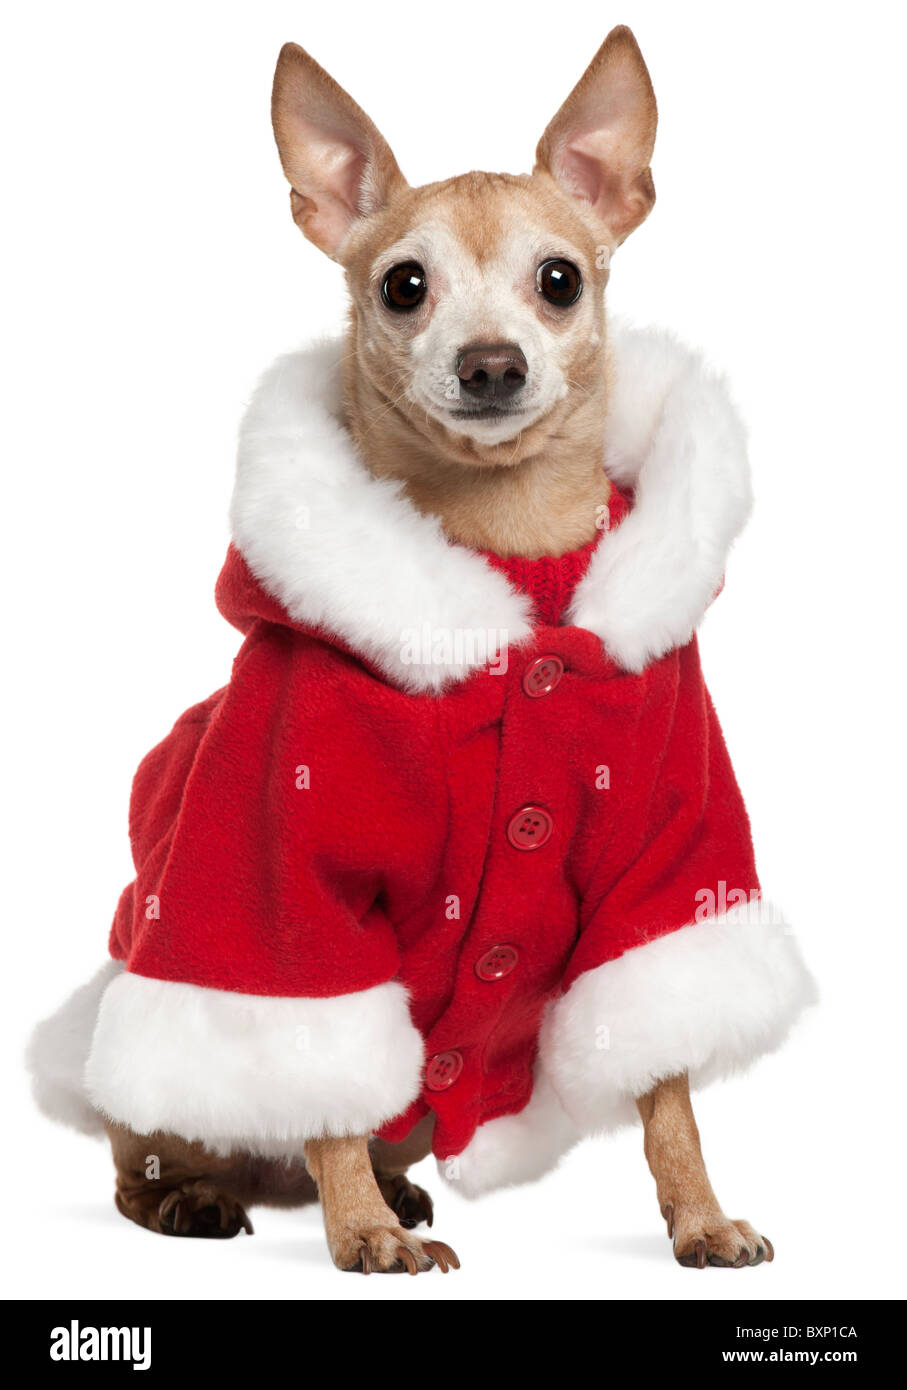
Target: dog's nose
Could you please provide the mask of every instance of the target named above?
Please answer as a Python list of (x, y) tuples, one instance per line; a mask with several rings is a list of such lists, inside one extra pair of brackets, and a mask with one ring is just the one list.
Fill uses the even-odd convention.
[(528, 367), (524, 354), (516, 344), (477, 344), (464, 348), (457, 359), (457, 373), (462, 389), (473, 397), (505, 399), (512, 396), (525, 385)]

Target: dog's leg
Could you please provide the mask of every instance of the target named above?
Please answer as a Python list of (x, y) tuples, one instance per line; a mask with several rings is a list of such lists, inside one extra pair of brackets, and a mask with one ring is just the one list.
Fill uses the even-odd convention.
[(305, 1145), (306, 1163), (317, 1185), (321, 1201), (328, 1244), (334, 1263), (341, 1269), (369, 1273), (373, 1271), (396, 1272), (406, 1269), (413, 1275), (436, 1264), (445, 1274), (450, 1266), (459, 1268), (459, 1260), (450, 1247), (439, 1241), (422, 1241), (403, 1228), (383, 1197), (374, 1174), (366, 1137), (308, 1140)]
[(427, 1115), (416, 1124), (405, 1140), (392, 1144), (376, 1138), (369, 1143), (369, 1150), (373, 1169), (379, 1189), (386, 1203), (394, 1211), (404, 1229), (411, 1229), (423, 1221), (430, 1227), (433, 1223), (433, 1205), (431, 1197), (425, 1190), (409, 1181), (406, 1175), (407, 1169), (413, 1164), (420, 1161), (430, 1153), (434, 1119), (434, 1115)]
[(699, 1268), (709, 1265), (738, 1268), (772, 1260), (774, 1252), (771, 1243), (744, 1220), (729, 1220), (722, 1211), (709, 1181), (702, 1156), (698, 1128), (693, 1114), (687, 1074), (668, 1078), (636, 1102), (644, 1125), (645, 1156), (656, 1182), (658, 1202), (674, 1244), (675, 1257), (681, 1265)]
[(141, 1226), (163, 1234), (228, 1239), (243, 1229), (253, 1233), (245, 1208), (255, 1203), (292, 1207), (318, 1202), (317, 1187), (303, 1162), (289, 1163), (240, 1154), (222, 1157), (171, 1134), (138, 1135), (119, 1125), (107, 1124), (117, 1176), (115, 1198), (118, 1211)]
[(223, 1158), (207, 1152), (201, 1144), (192, 1144), (172, 1134), (139, 1135), (119, 1125), (107, 1124), (117, 1174), (115, 1200), (119, 1212), (147, 1229), (168, 1235), (219, 1238), (231, 1238), (243, 1229), (252, 1234), (252, 1226), (237, 1193), (243, 1187), (248, 1188), (248, 1160), (234, 1156)]

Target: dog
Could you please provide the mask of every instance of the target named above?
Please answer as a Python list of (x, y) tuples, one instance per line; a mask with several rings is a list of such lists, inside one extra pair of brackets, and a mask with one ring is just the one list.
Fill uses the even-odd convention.
[(282, 48), (273, 86), (273, 125), (294, 219), (306, 238), (345, 270), (351, 301), (343, 346), (283, 358), (264, 379), (243, 424), (230, 556), (218, 585), (218, 606), (245, 636), (229, 686), (188, 711), (137, 772), (130, 820), (137, 876), (119, 901), (108, 966), (36, 1033), (30, 1060), (44, 1109), (112, 1140), (118, 1210), (142, 1227), (165, 1234), (225, 1238), (250, 1229), (248, 1205), (320, 1202), (334, 1265), (363, 1273), (460, 1267), (452, 1247), (416, 1231), (433, 1220), (432, 1200), (406, 1173), (433, 1149), (450, 1181), (469, 1195), (539, 1176), (583, 1135), (640, 1119), (660, 1211), (680, 1266), (741, 1268), (773, 1259), (772, 1243), (747, 1221), (725, 1217), (707, 1177), (689, 1090), (778, 1046), (814, 989), (788, 929), (760, 895), (746, 813), (702, 679), (693, 630), (723, 582), (725, 559), (751, 504), (743, 435), (722, 384), (670, 338), (612, 327), (604, 308), (613, 253), (652, 210), (656, 101), (634, 35), (614, 28), (541, 137), (531, 176), (473, 173), (413, 189), (372, 121), (301, 47)]

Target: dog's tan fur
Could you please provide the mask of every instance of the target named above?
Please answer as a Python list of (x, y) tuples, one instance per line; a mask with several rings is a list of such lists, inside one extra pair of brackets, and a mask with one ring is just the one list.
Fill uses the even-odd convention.
[[(591, 539), (610, 488), (600, 465), (609, 386), (604, 301), (611, 253), (651, 210), (655, 196), (650, 167), (657, 113), (649, 76), (632, 34), (614, 29), (541, 138), (532, 176), (472, 173), (422, 188), (409, 188), (379, 130), (350, 98), (301, 48), (285, 45), (275, 74), (273, 120), (281, 162), (291, 186), (292, 215), (308, 239), (344, 265), (352, 298), (343, 383), (348, 426), (373, 474), (398, 479), (418, 510), (438, 516), (452, 540), (505, 555), (561, 555)], [(430, 1198), (406, 1180), (407, 1167), (430, 1152), (431, 1122), (427, 1119), (400, 1145), (359, 1137), (310, 1139), (295, 1166), (238, 1156), (222, 1159), (170, 1135), (137, 1136), (111, 1126), (120, 1212), (150, 1229), (172, 1234), (232, 1235), (249, 1224), (243, 1207), (256, 1201), (285, 1205), (321, 1200), (330, 1254), (339, 1268), (365, 1271), (458, 1267), (457, 1257), (444, 1243), (416, 1238), (409, 1228), (432, 1215)], [(415, 364), (413, 345), (438, 311), (439, 294), (431, 292), (415, 316), (393, 318), (376, 293), (380, 271), (391, 251), (419, 234), (430, 244), (453, 246), (465, 269), (465, 286), (487, 283), (496, 250), (517, 247), (500, 272), (527, 332), (539, 331), (562, 376), (564, 391), (542, 414), (506, 440), (453, 428), (409, 391)], [(648, 1160), (680, 1264), (737, 1267), (772, 1258), (772, 1246), (747, 1223), (725, 1218), (708, 1181), (685, 1075), (665, 1080), (638, 1101)], [(543, 301), (530, 274), (515, 270), (521, 237), (567, 248), (586, 286), (576, 310), (566, 314)], [(489, 307), (468, 304), (479, 343), (500, 342), (504, 322), (493, 297)], [(160, 1158), (160, 1175), (148, 1176), (149, 1154)]]
[(403, 1228), (388, 1205), (375, 1177), (367, 1139), (362, 1137), (309, 1140), (305, 1146), (306, 1163), (316, 1182), (321, 1201), (328, 1244), (333, 1259), (340, 1269), (387, 1272), (405, 1269), (412, 1275), (436, 1265), (444, 1272), (459, 1267), (458, 1256), (442, 1241), (420, 1239)]
[[(472, 173), (397, 196), (381, 216), (370, 219), (343, 254), (352, 296), (344, 386), (349, 427), (374, 474), (401, 480), (418, 510), (439, 516), (450, 538), (473, 547), (532, 558), (568, 552), (593, 538), (598, 510), (608, 502), (611, 487), (601, 467), (600, 448), (605, 426), (606, 382), (604, 291), (608, 271), (596, 270), (596, 252), (602, 238), (557, 190), (551, 176), (542, 171), (527, 177)], [(490, 446), (451, 431), (404, 395), (408, 369), (405, 338), (382, 337), (382, 353), (368, 352), (376, 311), (369, 290), (370, 275), (382, 247), (400, 240), (407, 227), (430, 219), (441, 222), (477, 258), (483, 246), (498, 244), (515, 211), (551, 227), (554, 235), (581, 249), (591, 282), (593, 336), (577, 337), (569, 357), (570, 393), (539, 421), (513, 439)]]
[(773, 1246), (746, 1221), (725, 1218), (712, 1189), (701, 1152), (699, 1132), (692, 1109), (687, 1075), (679, 1075), (667, 1079), (636, 1102), (644, 1127), (644, 1150), (655, 1181), (659, 1206), (666, 1221), (676, 1257), (680, 1264), (701, 1268), (707, 1264), (736, 1268), (773, 1259)]

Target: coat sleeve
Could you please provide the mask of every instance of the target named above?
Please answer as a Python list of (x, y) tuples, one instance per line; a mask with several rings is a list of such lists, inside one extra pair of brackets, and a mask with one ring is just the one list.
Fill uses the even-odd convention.
[(649, 725), (641, 729), (627, 797), (618, 802), (610, 844), (602, 856), (600, 892), (592, 902), (564, 978), (564, 992), (548, 1010), (540, 1038), (540, 1061), (569, 1117), (585, 1132), (609, 1129), (636, 1119), (635, 1100), (664, 1078), (687, 1071), (698, 1086), (740, 1068), (779, 1046), (799, 1012), (814, 999), (815, 989), (783, 914), (762, 896), (756, 873), (749, 823), (718, 722), (702, 679), (695, 641), (646, 672)]
[[(420, 729), (394, 727), (395, 705), (385, 686), (360, 694), (356, 681), (378, 685), (358, 668), (345, 685), (342, 659), (298, 634), (274, 631), (244, 648), (229, 688), (187, 715), (139, 769), (132, 794), (131, 825), (137, 877), (120, 902), (111, 947), (125, 967), (104, 993), (85, 1074), (90, 1099), (105, 1114), (138, 1132), (169, 1131), (216, 1149), (298, 1155), (306, 1137), (372, 1132), (405, 1109), (420, 1091), (423, 1047), (397, 974), (400, 959), (387, 907), (404, 883), (412, 894), (431, 873), (435, 847), (423, 825), (444, 826), (431, 780), (403, 777), (389, 762), (389, 751), (404, 736), (412, 762), (431, 767), (429, 751), (420, 759)], [(414, 788), (433, 813), (420, 818)]]

